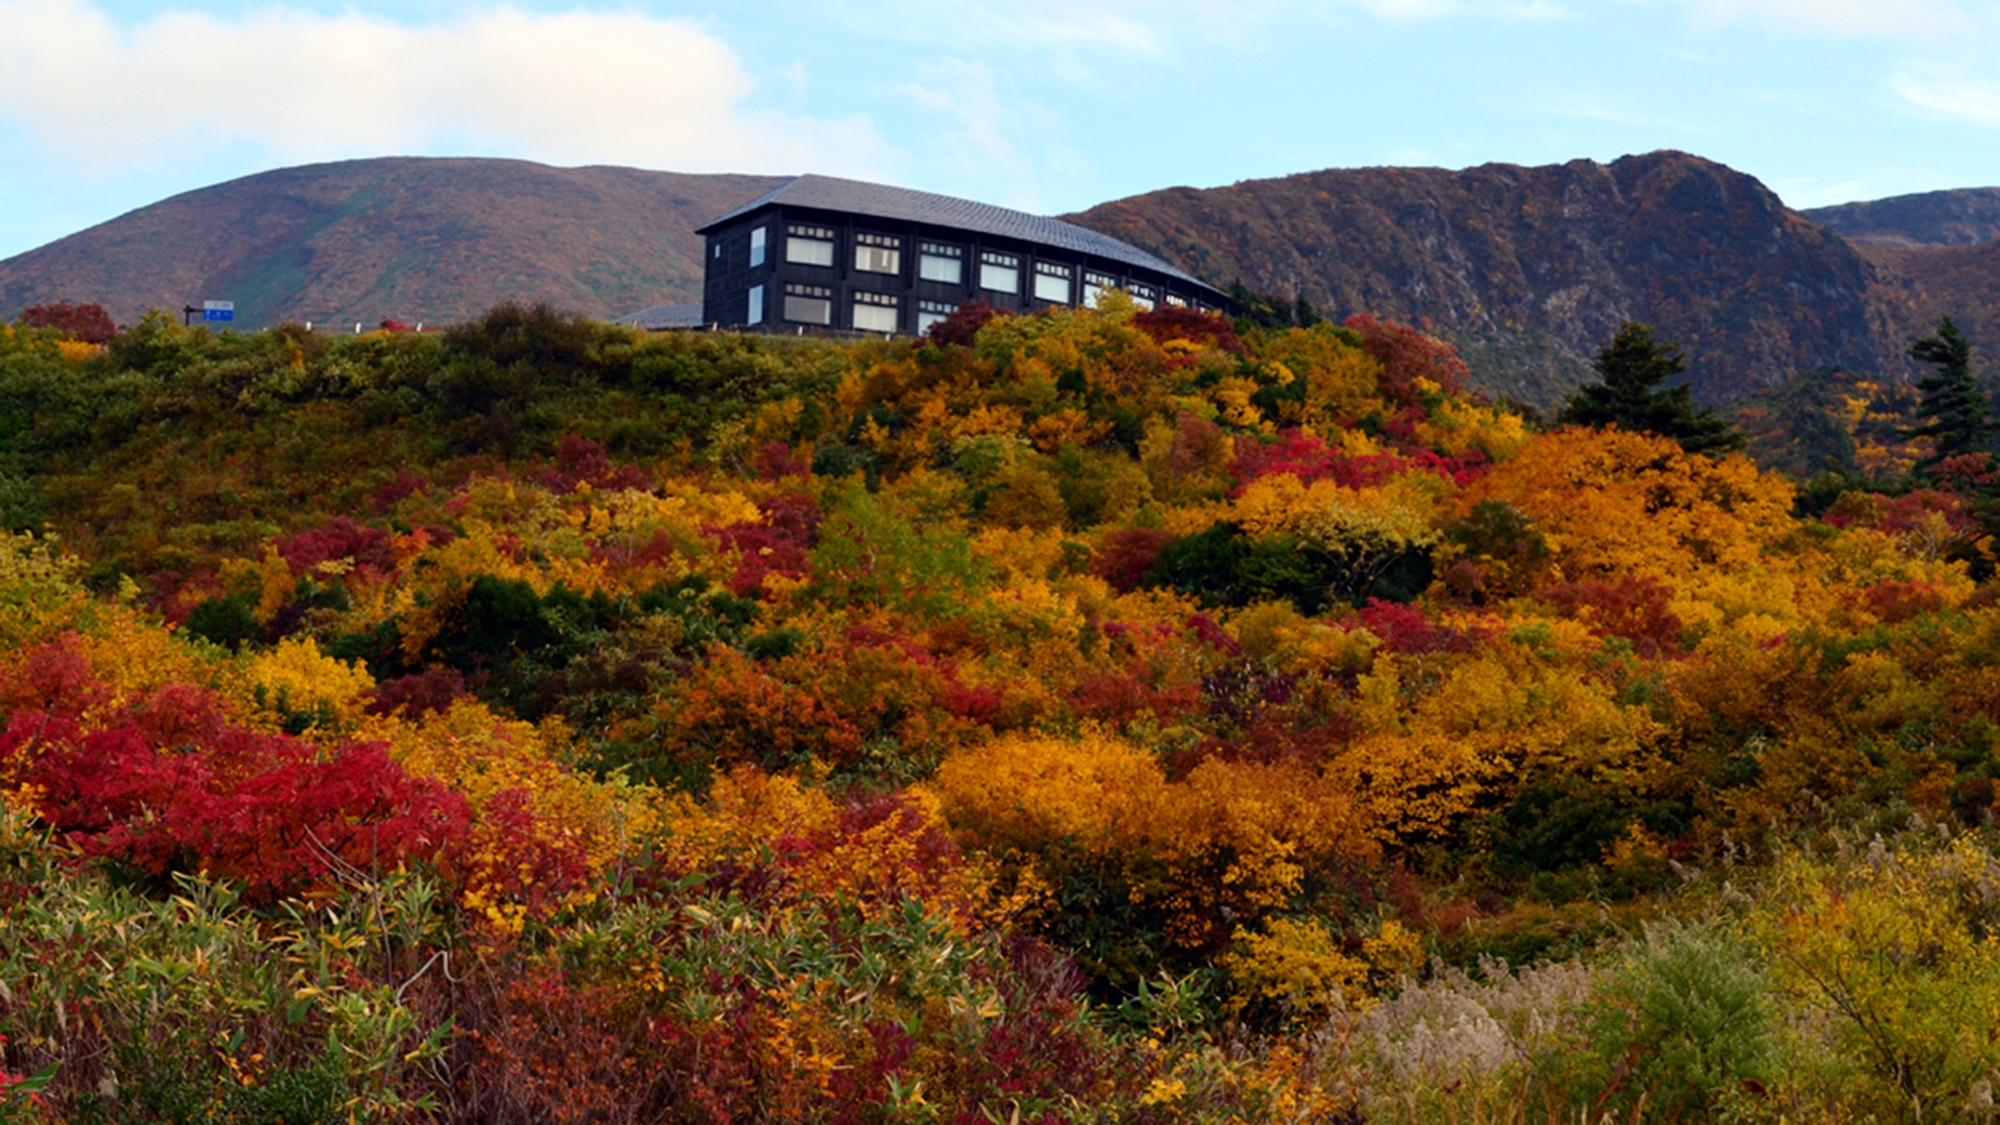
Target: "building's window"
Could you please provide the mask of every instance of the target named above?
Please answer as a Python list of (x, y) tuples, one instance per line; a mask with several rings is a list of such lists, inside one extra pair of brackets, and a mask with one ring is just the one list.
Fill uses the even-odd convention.
[(718, 242), (713, 245), (713, 257), (718, 260), (722, 257), (722, 245)]
[(960, 247), (923, 241), (920, 245), (919, 277), (923, 280), (953, 285), (963, 284), (963, 252)]
[(919, 301), (916, 322), (916, 330), (919, 335), (927, 333), (932, 325), (943, 320), (956, 311), (958, 306), (950, 303), (931, 301)]
[(834, 265), (835, 256), (834, 231), (830, 228), (793, 225), (788, 227), (786, 258), (788, 263), (830, 267)]
[(1034, 295), (1037, 299), (1066, 304), (1072, 300), (1072, 275), (1070, 267), (1041, 262), (1037, 262), (1034, 283)]
[(854, 301), (852, 326), (855, 330), (893, 334), (898, 329), (898, 298), (892, 295), (867, 292), (854, 293)]
[(900, 252), (901, 240), (895, 237), (863, 233), (856, 233), (855, 270), (864, 272), (900, 274)]
[(832, 290), (826, 287), (795, 284), (788, 284), (785, 289), (783, 317), (786, 321), (827, 326), (832, 323)]
[(1187, 302), (1180, 297), (1169, 293), (1165, 298), (1165, 303), (1170, 307), (1174, 307), (1179, 308), (1186, 307)]
[(1155, 308), (1158, 295), (1157, 289), (1151, 286), (1134, 283), (1128, 286), (1128, 290), (1132, 296), (1135, 304), (1143, 311), (1150, 311)]
[(753, 325), (761, 323), (764, 319), (764, 303), (765, 287), (761, 284), (748, 288), (748, 310), (745, 323)]
[(980, 288), (996, 292), (1014, 294), (1019, 292), (1019, 259), (1014, 256), (987, 252), (981, 254), (980, 273)]
[(1114, 276), (1092, 271), (1085, 271), (1084, 278), (1083, 303), (1086, 307), (1096, 308), (1104, 291), (1117, 287), (1117, 280)]
[(763, 227), (753, 228), (750, 234), (749, 267), (754, 268), (764, 265), (766, 257), (767, 228)]

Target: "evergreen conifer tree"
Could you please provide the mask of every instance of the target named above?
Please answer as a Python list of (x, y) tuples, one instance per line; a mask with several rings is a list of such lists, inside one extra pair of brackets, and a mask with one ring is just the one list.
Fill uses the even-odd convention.
[(1916, 383), (1921, 396), (1917, 416), (1932, 419), (1928, 424), (1903, 431), (1904, 438), (1930, 437), (1935, 451), (1916, 466), (1920, 470), (1933, 466), (1948, 458), (1981, 450), (1994, 427), (1985, 393), (1970, 372), (1970, 344), (1949, 315), (1942, 318), (1935, 335), (1913, 341), (1908, 354), (1916, 360), (1934, 366), (1934, 372)]
[(1674, 344), (1656, 340), (1652, 328), (1639, 322), (1626, 321), (1611, 341), (1601, 348), (1592, 365), (1601, 381), (1583, 386), (1570, 397), (1557, 419), (1560, 423), (1599, 427), (1614, 425), (1625, 430), (1651, 433), (1676, 440), (1687, 452), (1716, 456), (1743, 448), (1746, 439), (1727, 419), (1693, 401), (1690, 387), (1684, 383), (1656, 391), (1654, 387), (1687, 371), (1687, 364)]

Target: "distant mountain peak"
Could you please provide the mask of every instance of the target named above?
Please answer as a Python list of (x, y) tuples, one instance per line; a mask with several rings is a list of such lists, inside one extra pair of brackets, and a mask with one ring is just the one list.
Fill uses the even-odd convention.
[(1140, 246), (1217, 282), (1240, 279), (1254, 291), (1303, 297), (1331, 316), (1365, 312), (1425, 323), (1459, 345), (1481, 386), (1531, 402), (1550, 404), (1590, 377), (1589, 359), (1626, 319), (1645, 320), (1687, 350), (1696, 392), (1709, 401), (1723, 400), (1821, 365), (1873, 370), (1880, 360), (1867, 305), (1869, 268), (1844, 241), (1789, 209), (1761, 181), (1726, 166), (1685, 152), (1662, 150), (1602, 163), (1581, 159), (1544, 167), (1489, 163), (1457, 171), (1432, 168), (1331, 169), (1205, 191), (1182, 188), (1115, 201), (1067, 218)]
[(679, 300), (700, 292), (702, 242), (692, 228), (783, 182), (785, 177), (683, 174), (607, 166), (560, 168), (513, 159), (385, 157), (280, 168), (183, 193), (0, 263), (0, 318), (28, 305), (62, 299), (100, 302), (127, 324), (151, 307), (174, 309), (209, 298), (235, 301), (239, 326), (255, 328), (285, 320), (374, 324), (385, 318), (440, 323), (464, 319), (504, 300), (544, 301), (605, 318)]
[(1802, 213), (1854, 242), (1896, 247), (1977, 245), (2000, 239), (2000, 186), (1927, 192), (1807, 210)]

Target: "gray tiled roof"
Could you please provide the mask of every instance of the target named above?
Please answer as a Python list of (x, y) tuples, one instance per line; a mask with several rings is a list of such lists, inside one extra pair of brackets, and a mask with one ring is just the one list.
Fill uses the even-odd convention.
[(613, 323), (630, 325), (645, 330), (656, 330), (698, 328), (703, 325), (703, 304), (678, 304), (652, 306), (623, 317), (616, 318)]
[(771, 203), (861, 214), (884, 219), (931, 224), (1045, 244), (1149, 269), (1208, 288), (1214, 288), (1152, 255), (1111, 237), (1055, 219), (948, 196), (807, 173), (696, 230), (704, 234)]

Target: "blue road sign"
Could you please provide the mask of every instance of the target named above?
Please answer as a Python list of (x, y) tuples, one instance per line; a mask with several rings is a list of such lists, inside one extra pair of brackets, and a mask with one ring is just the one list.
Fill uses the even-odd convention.
[(233, 301), (205, 301), (203, 308), (204, 321), (223, 322), (233, 321), (234, 313)]

